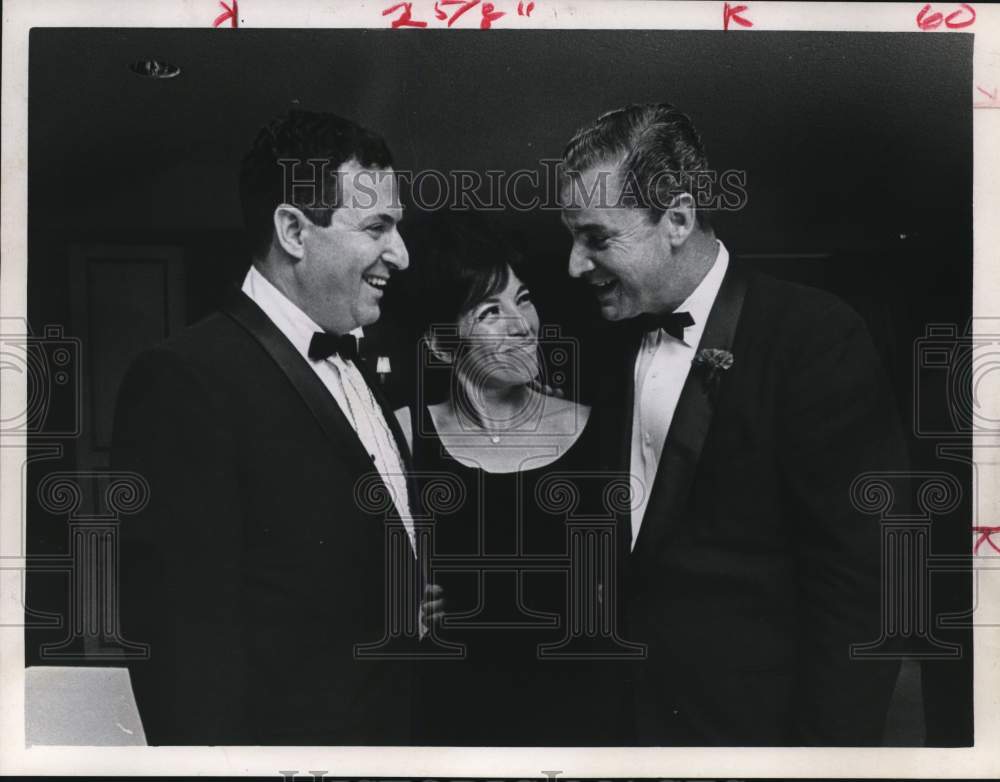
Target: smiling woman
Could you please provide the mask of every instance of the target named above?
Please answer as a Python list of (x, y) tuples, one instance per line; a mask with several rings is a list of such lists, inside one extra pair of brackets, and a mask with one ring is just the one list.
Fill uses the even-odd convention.
[[(571, 588), (559, 572), (540, 573), (531, 561), (568, 555), (567, 510), (540, 499), (552, 481), (570, 478), (579, 513), (600, 515), (604, 494), (600, 479), (588, 486), (583, 477), (596, 475), (599, 449), (598, 433), (587, 406), (537, 392), (531, 385), (539, 372), (539, 317), (529, 289), (518, 273), (519, 257), (501, 236), (481, 219), (469, 214), (436, 213), (422, 224), (411, 242), (418, 277), (415, 281), (428, 362), (449, 368), (450, 381), (444, 401), (396, 411), (412, 445), (414, 467), (424, 493), (444, 476), (462, 486), (460, 504), (434, 517), (431, 577), (440, 589), (444, 607), (428, 617), (442, 640), (464, 644), (468, 654), (464, 660), (420, 661), (420, 743), (505, 746), (620, 743), (623, 722), (616, 706), (624, 696), (623, 677), (614, 662), (564, 658), (552, 653), (568, 637)], [(562, 718), (552, 719), (552, 706), (557, 706)], [(434, 570), (445, 559), (448, 570)]]
[[(428, 409), (446, 446), (451, 445), (459, 460), (503, 472), (518, 471), (525, 458), (531, 458), (535, 467), (557, 458), (579, 435), (575, 421), (585, 421), (590, 409), (556, 397), (539, 394), (533, 385), (539, 375), (539, 317), (528, 285), (519, 277), (520, 257), (501, 234), (483, 218), (467, 213), (438, 212), (426, 217), (409, 236), (418, 261), (411, 298), (419, 302), (417, 317), (430, 364), (449, 369), (449, 384), (445, 399)], [(519, 444), (518, 453), (492, 447), (502, 441)], [(402, 412), (405, 427), (410, 427), (408, 412)]]

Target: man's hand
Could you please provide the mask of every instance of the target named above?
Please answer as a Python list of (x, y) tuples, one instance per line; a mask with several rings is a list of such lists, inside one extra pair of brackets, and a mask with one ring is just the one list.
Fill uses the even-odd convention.
[(443, 587), (435, 584), (427, 584), (425, 588), (424, 594), (420, 604), (419, 614), (421, 631), (421, 637), (433, 627), (438, 629), (445, 614), (444, 610), (445, 602)]

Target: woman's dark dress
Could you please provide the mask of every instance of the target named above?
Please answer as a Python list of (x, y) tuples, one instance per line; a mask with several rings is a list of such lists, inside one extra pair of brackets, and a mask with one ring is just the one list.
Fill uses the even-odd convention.
[[(532, 560), (567, 561), (567, 509), (560, 501), (558, 482), (571, 481), (580, 497), (572, 515), (579, 517), (603, 513), (603, 480), (596, 473), (599, 428), (590, 420), (576, 442), (551, 464), (519, 472), (493, 473), (460, 464), (443, 448), (427, 408), (411, 411), (414, 433), (413, 459), (421, 489), (442, 473), (461, 484), (464, 500), (445, 512), (435, 511), (432, 580), (445, 589), (447, 621), (437, 634), (443, 641), (466, 644), (466, 659), (417, 661), (418, 692), (415, 735), (417, 744), (465, 746), (595, 746), (628, 743), (624, 703), (627, 662), (618, 660), (548, 658), (539, 654), (539, 644), (556, 645), (567, 636), (567, 583), (566, 570), (525, 570)], [(452, 568), (442, 567), (450, 556)]]

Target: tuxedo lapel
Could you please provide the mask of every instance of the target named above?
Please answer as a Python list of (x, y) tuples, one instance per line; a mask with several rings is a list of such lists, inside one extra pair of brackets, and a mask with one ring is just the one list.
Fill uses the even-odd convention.
[(362, 472), (369, 472), (374, 468), (371, 460), (356, 432), (327, 388), (287, 338), (252, 300), (240, 291), (227, 301), (222, 310), (256, 339), (284, 373), (312, 413), (322, 429), (344, 456)]
[[(702, 375), (693, 366), (685, 382), (669, 428), (649, 500), (633, 553), (641, 562), (653, 555), (678, 519), (679, 512), (687, 498), (714, 412), (713, 398)], [(731, 351), (746, 291), (746, 275), (731, 261), (707, 320), (698, 350), (715, 349)]]
[[(607, 475), (627, 474), (630, 468), (634, 389), (634, 366), (642, 338), (642, 332), (637, 323), (629, 321), (615, 327), (604, 339), (600, 355), (611, 357), (607, 372), (602, 374), (597, 389), (597, 403), (601, 412), (598, 418), (599, 440), (603, 445), (599, 455), (599, 469)], [(631, 519), (629, 513), (616, 513), (617, 523), (617, 539), (620, 552), (629, 552), (631, 547)]]
[(628, 471), (631, 457), (631, 437), (634, 397), (634, 365), (642, 340), (642, 330), (633, 322), (629, 321), (624, 324), (621, 331), (611, 340), (607, 351), (617, 355), (612, 371), (602, 376), (600, 399), (602, 407), (608, 414), (602, 418), (602, 442), (612, 445), (606, 453), (605, 470)]

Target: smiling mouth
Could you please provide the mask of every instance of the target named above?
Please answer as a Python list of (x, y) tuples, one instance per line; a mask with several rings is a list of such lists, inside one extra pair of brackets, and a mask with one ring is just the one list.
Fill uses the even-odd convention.
[(618, 281), (614, 279), (610, 279), (592, 283), (590, 283), (595, 292), (598, 297), (601, 297), (613, 291), (618, 284)]
[(533, 343), (522, 343), (502, 348), (498, 351), (502, 353), (523, 352), (528, 353), (536, 351), (536, 343), (532, 342)]
[(364, 282), (380, 292), (384, 292), (389, 280), (388, 278), (375, 275), (363, 275)]

